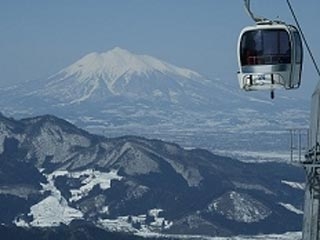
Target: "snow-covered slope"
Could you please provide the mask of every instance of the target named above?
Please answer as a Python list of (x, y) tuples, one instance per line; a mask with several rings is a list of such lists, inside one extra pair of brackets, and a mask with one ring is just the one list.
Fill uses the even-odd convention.
[(91, 53), (85, 56), (76, 62), (65, 68), (47, 79), (44, 88), (36, 90), (31, 95), (45, 96), (56, 100), (62, 104), (68, 104), (79, 103), (85, 101), (100, 101), (107, 97), (118, 96), (123, 96), (139, 98), (143, 97), (149, 99), (159, 99), (175, 102), (194, 85), (205, 85), (209, 81), (197, 73), (187, 69), (177, 67), (170, 64), (147, 55), (137, 55), (123, 49), (117, 47), (107, 52), (101, 53)]
[(84, 81), (93, 77), (102, 77), (107, 83), (108, 87), (112, 88), (112, 86), (119, 78), (125, 74), (129, 77), (131, 74), (135, 73), (141, 75), (148, 75), (149, 73), (157, 71), (164, 74), (168, 74), (180, 76), (191, 79), (202, 78), (201, 75), (193, 71), (186, 69), (177, 67), (147, 55), (135, 55), (127, 50), (117, 47), (105, 53), (91, 53), (85, 56), (78, 61), (58, 73), (59, 74), (65, 74), (66, 78), (77, 74), (79, 81)]
[(249, 223), (258, 222), (266, 218), (271, 214), (271, 210), (269, 209), (260, 202), (256, 200), (251, 198), (249, 195), (232, 191), (222, 196), (214, 201), (213, 203), (209, 205), (209, 210), (213, 210), (218, 212), (219, 214), (224, 215), (227, 219), (234, 220), (238, 222), (242, 222)]

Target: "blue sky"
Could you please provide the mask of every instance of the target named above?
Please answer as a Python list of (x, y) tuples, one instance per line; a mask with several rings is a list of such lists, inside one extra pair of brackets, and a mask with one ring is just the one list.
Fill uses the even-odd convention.
[[(84, 55), (94, 51), (104, 52), (117, 46), (139, 54), (148, 54), (176, 65), (192, 69), (210, 78), (221, 78), (237, 85), (236, 73), (237, 69), (236, 46), (238, 35), (242, 28), (253, 23), (245, 13), (242, 0), (69, 0), (0, 0), (0, 52), (1, 86), (23, 81), (45, 78), (77, 60)], [(320, 23), (320, 0), (303, 1), (299, 0), (291, 0), (316, 58), (320, 63), (320, 33), (318, 24)], [(252, 7), (257, 14), (274, 19), (278, 17), (288, 22), (293, 23), (285, 0), (252, 0)], [(310, 64), (309, 56), (305, 55), (305, 62), (302, 89), (302, 93), (309, 93), (316, 83), (317, 76)]]

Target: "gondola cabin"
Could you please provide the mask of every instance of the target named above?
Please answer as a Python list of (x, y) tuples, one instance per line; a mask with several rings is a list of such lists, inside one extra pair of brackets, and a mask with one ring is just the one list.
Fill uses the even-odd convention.
[(303, 56), (302, 42), (300, 36), (299, 31), (293, 26), (282, 23), (267, 21), (269, 22), (258, 22), (257, 25), (244, 28), (240, 34), (238, 42), (238, 58), (239, 68), (238, 77), (240, 88), (248, 91), (253, 90), (270, 90), (272, 91), (277, 88), (294, 89), (300, 86), (302, 66)]

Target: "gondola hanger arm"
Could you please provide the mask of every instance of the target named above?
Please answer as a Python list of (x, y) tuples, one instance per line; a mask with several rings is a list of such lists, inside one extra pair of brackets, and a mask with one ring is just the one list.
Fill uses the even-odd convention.
[(245, 6), (246, 11), (250, 18), (251, 17), (256, 23), (261, 22), (271, 21), (269, 19), (262, 17), (254, 15), (254, 14), (251, 9), (250, 4), (250, 0), (244, 0)]

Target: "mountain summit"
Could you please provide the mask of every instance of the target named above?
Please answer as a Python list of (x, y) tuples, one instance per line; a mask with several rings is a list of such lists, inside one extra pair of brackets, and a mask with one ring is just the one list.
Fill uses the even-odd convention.
[(193, 71), (186, 69), (177, 67), (147, 55), (137, 55), (132, 53), (127, 50), (117, 47), (109, 51), (102, 53), (93, 52), (85, 56), (73, 64), (59, 72), (68, 75), (65, 77), (76, 75), (82, 79), (89, 78), (95, 76), (104, 78), (108, 83), (113, 84), (117, 79), (125, 74), (135, 74), (146, 75), (156, 71), (165, 74), (171, 74), (192, 79), (195, 78), (201, 78), (201, 75)]

